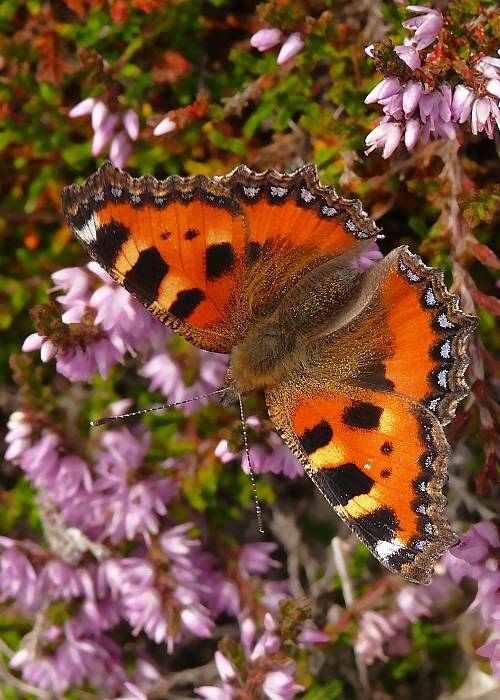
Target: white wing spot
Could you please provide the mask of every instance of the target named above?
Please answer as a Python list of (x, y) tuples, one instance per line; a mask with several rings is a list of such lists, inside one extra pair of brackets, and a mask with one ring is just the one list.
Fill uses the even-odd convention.
[(355, 223), (350, 219), (347, 219), (345, 223), (347, 229), (352, 232), (357, 233), (359, 233), (359, 230)]
[(95, 193), (94, 198), (95, 201), (103, 201), (104, 199), (104, 191), (102, 190), (100, 190)]
[(141, 202), (141, 197), (137, 195), (133, 195), (131, 198), (131, 201), (136, 204)]
[(443, 369), (438, 373), (437, 378), (438, 385), (444, 388), (447, 388), (447, 379), (448, 371)]
[(278, 186), (271, 186), (270, 189), (271, 195), (274, 196), (282, 197), (288, 193), (288, 189)]
[(260, 191), (260, 187), (249, 187), (243, 186), (243, 190), (245, 195), (248, 197), (256, 197)]
[(424, 531), (428, 534), (434, 534), (434, 528), (432, 524), (430, 523), (426, 523), (424, 526)]
[(333, 216), (337, 214), (338, 214), (338, 210), (334, 207), (329, 207), (325, 205), (325, 206), (322, 207), (322, 213), (327, 216)]
[(431, 468), (433, 461), (433, 459), (431, 455), (427, 455), (425, 458), (424, 463), (425, 468), (429, 469), (430, 468)]
[(440, 400), (440, 398), (436, 398), (429, 401), (428, 406), (431, 411), (435, 411)]
[(421, 504), (423, 505), (419, 505), (416, 509), (417, 512), (424, 515), (427, 513), (427, 509), (425, 505)]
[(421, 280), (421, 277), (410, 270), (407, 270), (406, 277), (412, 282), (417, 282)]
[(445, 359), (449, 359), (451, 356), (451, 343), (449, 339), (448, 338), (443, 344), (440, 349), (440, 353), (441, 357)]
[(301, 196), (304, 201), (308, 203), (309, 203), (315, 200), (316, 198), (312, 193), (304, 188), (302, 188), (301, 191)]
[(81, 240), (85, 243), (90, 244), (95, 242), (97, 238), (97, 230), (100, 226), (99, 217), (94, 213), (82, 227), (81, 229), (75, 229), (75, 234), (77, 238)]
[(427, 543), (425, 540), (420, 540), (415, 543), (415, 547), (420, 550), (423, 550), (425, 547)]
[(445, 313), (443, 313), (438, 316), (438, 323), (441, 328), (453, 328), (454, 324), (450, 322)]
[(157, 205), (162, 205), (164, 202), (165, 201), (163, 197), (155, 197), (154, 199), (154, 203)]
[(122, 193), (122, 189), (118, 187), (112, 187), (111, 190), (111, 192), (113, 196), (118, 198), (121, 197)]
[(428, 288), (425, 293), (425, 301), (428, 306), (435, 306), (437, 302), (436, 298), (432, 289), (433, 288)]
[(422, 492), (427, 492), (427, 483), (423, 481), (419, 483), (418, 489)]
[(391, 556), (398, 553), (402, 549), (404, 549), (404, 545), (396, 540), (392, 541), (385, 541), (381, 540), (376, 543), (375, 550), (377, 554), (382, 561), (385, 561)]

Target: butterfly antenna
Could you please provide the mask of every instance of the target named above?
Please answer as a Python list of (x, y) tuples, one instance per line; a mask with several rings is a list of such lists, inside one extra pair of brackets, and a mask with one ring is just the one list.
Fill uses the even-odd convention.
[(90, 427), (95, 427), (107, 424), (124, 419), (143, 414), (157, 411), (189, 403), (190, 402), (208, 397), (226, 391), (226, 388), (221, 388), (210, 392), (192, 397), (188, 399), (173, 403), (147, 408), (124, 414), (102, 418), (90, 422)]
[(246, 424), (243, 406), (242, 398), (240, 394), (238, 394), (241, 421), (244, 443), (244, 448), (247, 459), (252, 488), (257, 520), (258, 529), (261, 534), (266, 534), (263, 525), (262, 511), (260, 505), (257, 492), (255, 475), (251, 461), (246, 428)]

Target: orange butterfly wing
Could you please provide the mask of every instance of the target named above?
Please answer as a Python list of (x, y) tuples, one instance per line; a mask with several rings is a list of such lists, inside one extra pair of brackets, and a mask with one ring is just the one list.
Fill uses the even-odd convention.
[[(448, 419), (467, 389), (463, 376), (467, 363), (465, 352), (466, 340), (477, 320), (459, 311), (457, 298), (447, 292), (439, 272), (426, 267), (403, 247), (394, 251), (366, 276), (365, 287), (356, 299), (357, 308), (346, 312), (349, 321), (310, 344), (310, 365), (298, 376), (290, 376), (285, 385), (271, 388), (266, 394), (270, 416), (288, 445), (305, 466), (307, 472), (340, 516), (385, 566), (416, 582), (429, 581), (435, 561), (457, 540), (444, 516), (445, 499), (442, 494), (449, 449), (440, 422)], [(447, 410), (436, 417), (430, 410), (437, 395)], [(450, 379), (446, 386), (440, 386), (439, 379), (444, 371)]]
[(377, 392), (352, 387), (348, 395), (315, 393), (309, 396), (291, 391), (271, 390), (267, 396), (270, 415), (285, 441), (304, 465), (309, 475), (339, 515), (385, 566), (412, 581), (425, 582), (430, 579), (434, 563), (457, 539), (443, 515), (444, 501), (442, 487), (446, 479), (447, 443), (439, 422), (429, 411), (415, 402), (393, 394)]
[(334, 256), (356, 255), (378, 231), (361, 209), (359, 203), (338, 197), (332, 189), (319, 186), (315, 168), (308, 165), (290, 176), (271, 172), (257, 174), (241, 166), (228, 176), (211, 178), (200, 176), (181, 178), (174, 175), (161, 182), (152, 177), (133, 178), (107, 163), (82, 186), (73, 185), (63, 191), (63, 209), (70, 227), (91, 256), (158, 318), (195, 344), (207, 350), (227, 353), (244, 333), (253, 316), (269, 314), (286, 292), (309, 270)]
[(208, 350), (228, 353), (239, 330), (236, 314), (245, 285), (244, 266), (246, 233), (246, 223), (238, 205), (220, 184), (203, 176), (182, 179), (174, 176), (162, 182), (150, 177), (135, 179), (107, 163), (81, 187), (74, 185), (63, 191), (63, 207), (67, 220), (75, 235), (95, 260), (157, 317), (192, 342)]

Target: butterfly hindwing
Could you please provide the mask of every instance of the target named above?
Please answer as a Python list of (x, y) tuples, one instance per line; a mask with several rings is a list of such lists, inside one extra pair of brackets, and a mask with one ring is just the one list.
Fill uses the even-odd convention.
[(430, 579), (435, 562), (457, 539), (443, 515), (444, 501), (442, 487), (446, 479), (447, 443), (438, 420), (429, 410), (413, 401), (389, 392), (378, 392), (352, 387), (344, 394), (297, 391), (290, 384), (268, 391), (266, 396), (271, 418), (285, 441), (338, 514), (386, 567), (413, 581), (424, 582)]

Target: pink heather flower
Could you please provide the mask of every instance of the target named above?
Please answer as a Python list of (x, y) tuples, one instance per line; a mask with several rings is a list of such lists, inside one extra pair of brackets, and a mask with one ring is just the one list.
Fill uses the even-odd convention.
[(294, 697), (296, 693), (304, 690), (304, 686), (294, 683), (293, 675), (295, 671), (295, 664), (291, 661), (285, 670), (273, 671), (266, 674), (263, 685), (263, 693), (271, 700), (289, 700)]
[(174, 131), (177, 129), (177, 125), (175, 121), (168, 117), (167, 117), (162, 120), (154, 127), (153, 134), (156, 136), (160, 136)]
[(456, 86), (453, 94), (452, 107), (451, 106), (453, 120), (458, 123), (462, 123), (466, 121), (470, 114), (475, 96), (475, 93), (469, 88), (461, 84)]
[(486, 86), (487, 90), (494, 96), (500, 99), (500, 79), (493, 79), (489, 80)]
[(415, 70), (421, 67), (421, 62), (419, 53), (415, 47), (406, 45), (398, 45), (393, 48), (398, 57), (405, 62), (411, 70)]
[(466, 534), (461, 538), (461, 542), (450, 550), (451, 555), (472, 564), (477, 564), (486, 560), (490, 555), (490, 550), (500, 548), (500, 534), (495, 524), (490, 521), (484, 521), (472, 526)]
[[(117, 167), (124, 167), (130, 156), (132, 148), (130, 140), (137, 140), (139, 133), (139, 121), (137, 113), (129, 108), (121, 117), (111, 112), (108, 107), (102, 100), (91, 98), (86, 98), (71, 109), (69, 113), (70, 118), (90, 115), (93, 132), (92, 147), (92, 153), (95, 157), (100, 154), (110, 141), (110, 158)], [(115, 130), (121, 120), (124, 129), (115, 134)]]
[[(150, 379), (150, 390), (160, 390), (168, 399), (172, 403), (180, 402), (217, 389), (223, 386), (225, 373), (227, 369), (227, 356), (192, 348), (193, 359), (196, 359), (198, 376), (192, 385), (188, 386), (184, 383), (181, 366), (177, 363), (175, 358), (165, 351), (154, 354), (139, 371), (140, 375)], [(180, 410), (190, 413), (200, 407), (200, 401), (193, 401), (180, 406)]]
[(118, 134), (114, 136), (110, 146), (109, 155), (110, 159), (117, 168), (124, 168), (132, 152), (132, 146), (128, 136), (125, 130), (121, 130)]
[(399, 92), (401, 87), (401, 84), (398, 78), (394, 77), (389, 77), (384, 79), (374, 87), (365, 99), (365, 104), (371, 104), (387, 98), (391, 97)]
[(500, 638), (493, 638), (477, 649), (477, 653), (481, 656), (489, 659), (490, 661), (494, 678), (500, 680)]
[(484, 130), (488, 137), (492, 139), (494, 136), (494, 130), (495, 124), (500, 130), (500, 110), (496, 101), (492, 98), (488, 96), (478, 98), (474, 102), (472, 108), (471, 127), (472, 133), (476, 135)]
[(325, 632), (319, 629), (311, 622), (304, 623), (304, 625), (297, 638), (297, 642), (306, 643), (318, 644), (327, 643), (331, 641), (331, 636)]
[(25, 554), (18, 549), (14, 545), (2, 551), (0, 548), (0, 603), (10, 599), (14, 601), (24, 610), (37, 610), (41, 604), (43, 596), (42, 591), (38, 583), (38, 578), (35, 569)]
[(277, 549), (277, 544), (269, 542), (259, 542), (242, 545), (240, 552), (238, 565), (240, 572), (243, 577), (247, 578), (253, 575), (259, 575), (266, 574), (270, 568), (280, 568), (281, 564), (277, 561), (271, 558), (270, 554)]
[(283, 44), (277, 58), (277, 62), (280, 66), (288, 61), (301, 51), (304, 45), (304, 41), (301, 34), (298, 31), (290, 35)]
[(500, 58), (487, 56), (480, 59), (476, 65), (476, 69), (482, 73), (485, 77), (495, 79), (500, 79)]
[(119, 647), (106, 635), (79, 638), (73, 635), (69, 627), (65, 626), (64, 630), (55, 627), (46, 632), (43, 641), (56, 648), (47, 653), (39, 652), (35, 655), (25, 648), (16, 653), (10, 662), (11, 667), (21, 669), (23, 678), (31, 684), (60, 696), (72, 686), (81, 684), (87, 681), (97, 689), (101, 690), (105, 689), (113, 692), (123, 685), (126, 678)]
[(235, 670), (230, 661), (220, 651), (216, 651), (214, 657), (215, 663), (219, 674), (223, 682), (230, 681), (235, 678), (236, 674)]
[(95, 128), (92, 144), (92, 155), (96, 156), (100, 154), (103, 149), (112, 138), (115, 127), (118, 121), (118, 117), (114, 114), (109, 114), (102, 122), (99, 126)]
[(363, 613), (360, 620), (358, 633), (354, 643), (354, 648), (359, 657), (368, 664), (372, 664), (376, 658), (386, 661), (388, 658), (384, 650), (384, 645), (388, 640), (397, 636), (401, 627), (404, 623), (401, 613), (394, 613), (391, 615), (382, 615), (374, 611), (369, 610)]
[(106, 104), (103, 101), (97, 100), (92, 110), (92, 118), (91, 116), (92, 127), (94, 131), (98, 130), (104, 122), (109, 114), (109, 110)]
[(283, 37), (283, 32), (278, 28), (265, 28), (254, 33), (250, 39), (251, 46), (262, 52), (274, 47), (282, 41)]
[(5, 460), (16, 461), (31, 444), (31, 438), (32, 428), (26, 413), (21, 411), (16, 411), (11, 414), (7, 422), (7, 432), (5, 440), (8, 446), (4, 456)]
[(186, 561), (186, 556), (190, 555), (192, 551), (199, 548), (200, 541), (185, 535), (193, 527), (192, 523), (188, 522), (173, 527), (161, 534), (159, 542), (162, 548), (167, 555), (174, 559), (184, 562)]
[(423, 93), (423, 86), (420, 82), (414, 81), (408, 81), (404, 86), (402, 92), (402, 106), (405, 116), (408, 117), (413, 113), (419, 102)]
[(351, 266), (355, 269), (362, 273), (371, 268), (375, 263), (383, 258), (383, 255), (376, 242), (371, 242), (367, 248), (363, 251), (359, 257), (352, 261)]
[(123, 116), (123, 125), (130, 139), (134, 141), (138, 139), (140, 127), (138, 115), (136, 111), (132, 109), (128, 109)]
[(367, 155), (377, 148), (383, 149), (382, 156), (385, 159), (389, 158), (396, 149), (400, 142), (402, 137), (402, 129), (399, 123), (392, 121), (387, 121), (385, 117), (384, 120), (367, 135), (365, 142), (368, 148), (364, 153)]
[(91, 114), (96, 104), (96, 100), (93, 98), (86, 98), (78, 103), (70, 110), (69, 114), (70, 118), (76, 118), (81, 116), (85, 116)]
[(444, 25), (444, 20), (440, 11), (427, 7), (419, 5), (409, 5), (406, 9), (421, 16), (414, 17), (403, 22), (402, 26), (415, 32), (413, 38), (417, 50), (424, 49), (434, 42)]

